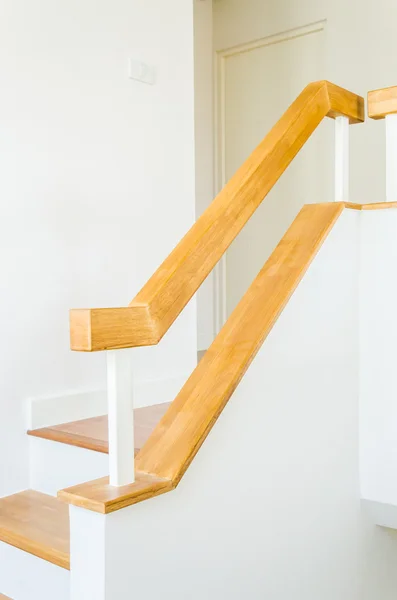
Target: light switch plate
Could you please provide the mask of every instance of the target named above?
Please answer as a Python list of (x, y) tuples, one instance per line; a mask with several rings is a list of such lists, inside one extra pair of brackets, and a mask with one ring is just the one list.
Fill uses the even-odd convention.
[(155, 67), (134, 59), (130, 59), (129, 64), (129, 77), (134, 80), (139, 81), (146, 84), (152, 85), (155, 83), (156, 75)]

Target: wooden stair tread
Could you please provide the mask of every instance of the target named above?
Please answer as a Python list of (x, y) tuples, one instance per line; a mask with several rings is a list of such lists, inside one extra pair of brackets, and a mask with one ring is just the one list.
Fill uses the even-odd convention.
[(33, 490), (27, 490), (22, 492), (0, 499), (0, 541), (4, 542), (63, 568), (70, 569), (69, 528), (69, 514), (67, 506), (56, 498)]
[(108, 477), (102, 478), (81, 484), (62, 490), (58, 491), (58, 498), (63, 501), (83, 508), (104, 514), (113, 512), (155, 496), (171, 491), (174, 487), (172, 480), (160, 478), (146, 473), (135, 471), (135, 482), (121, 487), (110, 486)]
[[(104, 453), (108, 453), (108, 419), (106, 414), (105, 416), (96, 417), (28, 431), (28, 435), (76, 446)], [(134, 410), (134, 425), (135, 447), (135, 454), (141, 449), (157, 424), (169, 407), (169, 402), (148, 407), (138, 408)]]
[(11, 600), (10, 598), (2, 594), (0, 594), (0, 600)]

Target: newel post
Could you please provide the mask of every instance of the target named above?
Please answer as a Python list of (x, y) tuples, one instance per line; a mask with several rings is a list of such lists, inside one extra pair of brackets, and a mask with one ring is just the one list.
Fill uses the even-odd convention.
[(397, 114), (389, 114), (385, 116), (386, 130), (386, 202), (393, 202), (397, 201)]
[(107, 350), (107, 383), (108, 405), (108, 431), (109, 453), (109, 483), (113, 486), (121, 486), (133, 483), (135, 479), (134, 470), (134, 424), (133, 401), (133, 380), (131, 354), (132, 349)]
[(368, 92), (368, 114), (370, 118), (377, 119), (385, 119), (386, 139), (386, 202), (397, 202), (397, 86), (386, 88)]
[(335, 118), (335, 202), (349, 202), (349, 127), (350, 125), (348, 116), (339, 116)]

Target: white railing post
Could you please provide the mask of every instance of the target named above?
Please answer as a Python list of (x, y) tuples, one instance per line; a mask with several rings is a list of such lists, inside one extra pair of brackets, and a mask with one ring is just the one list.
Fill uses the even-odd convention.
[(397, 201), (397, 114), (388, 114), (385, 116), (386, 136), (386, 202), (393, 202)]
[(344, 116), (335, 117), (335, 199), (336, 202), (345, 202), (349, 201), (349, 118)]
[(120, 486), (133, 483), (135, 479), (134, 472), (134, 430), (133, 407), (133, 383), (131, 357), (131, 349), (115, 350), (107, 351), (108, 419), (109, 465), (109, 483), (113, 486)]

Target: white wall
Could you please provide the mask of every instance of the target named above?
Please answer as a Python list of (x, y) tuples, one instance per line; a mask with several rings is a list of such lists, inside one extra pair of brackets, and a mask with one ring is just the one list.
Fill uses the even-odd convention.
[[(68, 337), (68, 309), (72, 307), (117, 306), (127, 304), (192, 223), (195, 215), (194, 137), (193, 3), (182, 0), (115, 0), (111, 2), (87, 0), (36, 0), (4, 0), (0, 5), (0, 232), (1, 254), (0, 311), (2, 318), (0, 401), (0, 495), (27, 487), (27, 441), (24, 434), (26, 398), (59, 395), (69, 391), (104, 387), (105, 381), (105, 356), (70, 353)], [(195, 363), (196, 343), (196, 316), (194, 302), (159, 346), (136, 352), (137, 377), (143, 380), (187, 376)], [(156, 66), (157, 80), (153, 87), (128, 79), (128, 59), (132, 57)]]
[[(72, 507), (72, 586), (75, 600), (127, 599), (132, 590), (143, 600), (150, 600), (160, 594), (166, 600), (270, 599), (341, 600), (393, 600), (397, 584), (397, 547), (395, 534), (372, 527), (360, 509), (358, 447), (359, 377), (358, 310), (359, 211), (345, 211), (325, 242), (177, 489), (171, 493), (106, 516), (89, 514)], [(106, 592), (90, 594), (85, 573), (93, 572), (93, 586), (97, 578), (91, 560), (102, 566), (105, 549)], [(87, 525), (93, 528), (93, 540), (99, 533), (103, 542), (92, 545), (90, 537), (83, 534)], [(73, 547), (81, 563), (73, 562)]]
[(397, 320), (396, 315), (397, 295), (396, 272), (397, 256), (397, 209), (364, 212), (362, 216), (361, 257), (360, 334), (360, 387), (361, 409), (360, 415), (361, 425), (361, 484), (362, 494), (365, 499), (394, 505), (397, 515), (397, 382), (396, 371), (397, 349)]
[[(212, 28), (213, 14), (212, 0), (194, 0), (194, 50), (195, 72), (195, 157), (196, 179), (196, 217), (199, 217), (212, 201), (214, 197), (214, 184), (213, 180), (214, 160), (213, 119), (213, 32)], [(198, 292), (197, 297), (198, 331), (198, 350), (207, 349), (213, 340), (214, 334), (214, 274), (211, 273)]]
[[(324, 43), (324, 68), (321, 77), (334, 82), (366, 97), (368, 90), (396, 85), (395, 57), (397, 50), (397, 42), (393, 28), (397, 18), (397, 4), (391, 0), (363, 3), (338, 0), (331, 3), (321, 0), (286, 0), (282, 2), (253, 0), (214, 0), (214, 46), (219, 51), (326, 19)], [(362, 291), (360, 300), (362, 313), (361, 347), (362, 353), (361, 383), (362, 397), (361, 421), (362, 429), (362, 491), (365, 498), (392, 503), (397, 503), (397, 481), (391, 476), (397, 456), (395, 415), (393, 390), (396, 386), (393, 363), (395, 324), (393, 320), (396, 292), (393, 277), (396, 250), (394, 242), (395, 216), (390, 210), (372, 215), (363, 213), (362, 250)], [(351, 199), (356, 202), (376, 202), (385, 200), (385, 143), (384, 122), (367, 119), (366, 124), (351, 127)], [(332, 186), (323, 185), (322, 201), (332, 199)], [(384, 244), (387, 239), (389, 243), (386, 257)], [(324, 146), (323, 153), (330, 152)], [(375, 221), (378, 229), (372, 228)]]

